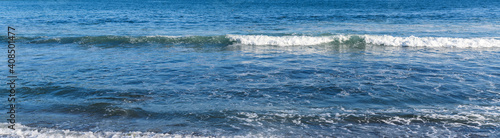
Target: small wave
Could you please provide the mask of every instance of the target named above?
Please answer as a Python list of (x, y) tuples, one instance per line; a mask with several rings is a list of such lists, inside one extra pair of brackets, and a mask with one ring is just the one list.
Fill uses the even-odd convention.
[(286, 46), (307, 45), (316, 45), (333, 42), (334, 41), (338, 41), (343, 42), (348, 40), (351, 38), (348, 36), (339, 35), (331, 36), (322, 36), (318, 37), (310, 36), (277, 36), (255, 35), (227, 35), (227, 37), (234, 41), (236, 41), (242, 44), (249, 45), (269, 45)]
[(237, 35), (227, 34), (229, 35), (209, 36), (125, 36), (94, 36), (72, 37), (58, 37), (54, 38), (42, 37), (18, 37), (18, 41), (34, 44), (56, 43), (63, 44), (96, 45), (119, 45), (164, 44), (183, 44), (204, 45), (208, 44), (225, 46), (234, 44), (249, 45), (294, 46), (329, 45), (348, 44), (366, 44), (388, 46), (426, 47), (449, 47), (470, 48), (493, 47), (500, 47), (500, 40), (496, 37), (472, 38), (431, 37), (418, 37), (414, 36), (402, 37), (386, 35), (340, 35), (318, 36), (299, 36), (295, 35), (289, 36), (250, 35)]
[(500, 47), (500, 40), (492, 38), (460, 38), (438, 37), (417, 37), (413, 36), (405, 37), (398, 37), (386, 35), (344, 35), (322, 36), (276, 36), (254, 35), (227, 35), (227, 37), (242, 44), (249, 45), (274, 45), (281, 46), (312, 45), (316, 45), (335, 42), (342, 44), (349, 43), (361, 43), (377, 45), (394, 46), (407, 46), (416, 47), (420, 46), (427, 47), (464, 47), (462, 48), (471, 47)]
[(140, 36), (136, 37), (130, 36), (85, 36), (83, 37), (67, 37), (53, 38), (25, 39), (29, 43), (36, 44), (53, 43), (66, 44), (70, 43), (74, 43), (82, 45), (99, 45), (103, 44), (108, 45), (115, 45), (138, 44), (218, 44), (229, 45), (233, 43), (233, 42), (223, 36), (187, 36), (183, 37), (175, 36)]
[(459, 38), (437, 37), (417, 37), (413, 36), (407, 37), (397, 37), (385, 35), (381, 36), (369, 35), (364, 35), (364, 39), (366, 43), (378, 45), (401, 46), (409, 46), (416, 47), (414, 46), (437, 47), (492, 47), (500, 47), (500, 40), (495, 39), (491, 38)]

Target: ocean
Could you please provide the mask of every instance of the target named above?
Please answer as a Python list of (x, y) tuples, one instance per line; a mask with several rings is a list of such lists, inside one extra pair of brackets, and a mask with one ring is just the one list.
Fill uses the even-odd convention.
[[(2, 117), (0, 137), (500, 137), (500, 1), (496, 0), (420, 0), (247, 0), (184, 0), (125, 0), (119, 1), (97, 0), (2, 0), (0, 4), (0, 28), (5, 31), (0, 33), (4, 61), (0, 72), (4, 77), (2, 91)], [(16, 102), (8, 102), (9, 92), (8, 41), (8, 26), (15, 28), (15, 48)], [(15, 104), (15, 131), (9, 128), (9, 108), (9, 104)]]

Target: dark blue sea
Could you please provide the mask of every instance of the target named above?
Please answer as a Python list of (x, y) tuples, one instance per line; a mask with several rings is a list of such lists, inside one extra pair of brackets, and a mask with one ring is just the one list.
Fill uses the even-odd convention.
[[(500, 1), (496, 0), (288, 0), (120, 0), (0, 0), (0, 30), (2, 61), (0, 73), (2, 78), (1, 95), (0, 137), (500, 137)], [(15, 27), (16, 39), (16, 131), (8, 128), (8, 98), (7, 27)]]

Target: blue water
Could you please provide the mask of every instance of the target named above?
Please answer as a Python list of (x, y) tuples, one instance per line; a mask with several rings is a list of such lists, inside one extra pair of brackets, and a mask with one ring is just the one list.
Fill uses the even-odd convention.
[[(242, 0), (176, 1), (165, 0), (147, 1), (132, 0), (120, 1), (22, 1), (0, 1), (0, 28), (16, 27), (16, 69), (18, 77), (17, 116), (18, 130), (10, 132), (5, 121), (0, 130), (7, 137), (56, 137), (64, 135), (72, 137), (122, 137), (134, 135), (145, 137), (184, 136), (311, 137), (499, 137), (500, 125), (500, 32), (500, 0), (467, 1), (463, 0), (421, 1), (398, 0), (316, 1), (246, 1)], [(0, 35), (3, 44), (7, 45), (6, 35)], [(0, 71), (7, 77), (7, 66)], [(7, 84), (1, 91), (8, 91)]]

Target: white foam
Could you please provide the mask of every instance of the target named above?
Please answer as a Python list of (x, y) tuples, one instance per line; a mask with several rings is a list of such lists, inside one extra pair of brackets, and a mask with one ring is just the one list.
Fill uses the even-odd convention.
[(437, 37), (417, 37), (413, 36), (407, 37), (397, 37), (385, 35), (381, 36), (373, 35), (364, 35), (365, 41), (367, 43), (379, 45), (402, 46), (414, 46), (437, 47), (492, 47), (500, 47), (500, 41), (493, 38), (459, 38)]
[[(48, 128), (39, 128), (29, 127), (24, 125), (18, 124), (15, 125), (16, 130), (12, 130), (6, 127), (9, 125), (6, 123), (0, 123), (0, 137), (19, 138), (17, 137), (28, 138), (102, 138), (100, 137), (109, 138), (208, 138), (213, 136), (184, 135), (149, 132), (141, 132), (137, 131), (129, 132), (100, 131), (101, 132), (82, 131), (78, 131), (64, 130)], [(224, 136), (216, 136), (219, 137), (233, 137), (237, 138), (254, 137), (281, 137), (283, 136), (278, 136), (271, 134), (263, 134), (259, 133), (257, 134), (251, 133), (246, 135)]]
[(33, 128), (18, 124), (15, 125), (16, 130), (12, 130), (7, 127), (8, 123), (0, 123), (0, 137), (20, 137), (35, 138), (39, 137), (46, 138), (57, 138), (61, 137), (72, 138), (94, 138), (105, 137), (114, 138), (116, 137), (123, 138), (154, 137), (193, 137), (195, 136), (175, 135), (168, 134), (149, 132), (92, 132), (63, 130), (44, 128)]
[[(359, 38), (363, 38), (365, 43), (370, 44), (392, 46), (429, 47), (455, 47), (466, 48), (495, 47), (500, 47), (500, 40), (495, 38), (490, 37), (484, 38), (461, 38), (439, 37), (417, 37), (413, 36), (405, 37), (398, 37), (386, 35), (360, 35)], [(277, 36), (255, 35), (227, 35), (226, 37), (232, 40), (240, 43), (246, 45), (265, 45), (288, 46), (300, 46), (317, 45), (331, 42), (335, 41), (344, 42), (350, 40), (352, 35), (344, 35), (322, 36)]]
[(331, 42), (335, 40), (344, 41), (349, 39), (349, 37), (347, 36), (338, 35), (334, 36), (321, 36), (317, 37), (311, 36), (277, 36), (255, 35), (227, 35), (226, 37), (232, 40), (233, 41), (237, 41), (241, 43), (241, 44), (250, 45), (266, 45), (287, 46), (295, 46), (300, 45), (304, 46), (309, 45), (316, 45)]

